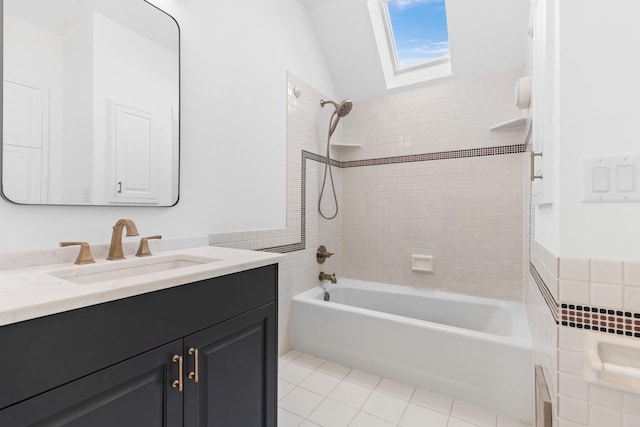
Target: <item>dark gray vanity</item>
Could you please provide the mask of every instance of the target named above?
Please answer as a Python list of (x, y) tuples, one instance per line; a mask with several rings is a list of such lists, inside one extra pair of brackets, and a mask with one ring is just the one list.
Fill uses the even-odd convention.
[(249, 270), (29, 320), (0, 327), (0, 426), (139, 427), (219, 426), (224, 427), (276, 427), (277, 391), (277, 263)]

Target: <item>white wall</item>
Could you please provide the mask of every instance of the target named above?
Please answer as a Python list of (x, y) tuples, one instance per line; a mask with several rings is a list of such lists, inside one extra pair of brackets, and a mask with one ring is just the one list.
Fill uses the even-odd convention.
[[(640, 154), (640, 141), (637, 124), (640, 113), (640, 106), (635, 95), (640, 93), (640, 61), (635, 53), (640, 42), (640, 30), (636, 19), (640, 14), (640, 3), (633, 0), (620, 0), (612, 7), (602, 7), (602, 3), (594, 0), (565, 0), (560, 2), (561, 63), (560, 68), (560, 158), (561, 238), (560, 255), (565, 256), (623, 259), (640, 259), (640, 227), (637, 222), (640, 217), (640, 203), (582, 204), (582, 159), (591, 156), (612, 156), (628, 154)], [(604, 31), (593, 31), (600, 27)]]
[(529, 55), (528, 74), (532, 76), (533, 91), (532, 104), (530, 111), (533, 121), (532, 150), (543, 155), (535, 159), (535, 170), (537, 175), (542, 175), (543, 179), (534, 181), (532, 185), (533, 201), (534, 205), (545, 202), (536, 208), (536, 240), (555, 253), (559, 253), (560, 243), (560, 207), (562, 203), (559, 196), (560, 180), (559, 182), (558, 165), (560, 140), (558, 135), (560, 126), (557, 119), (559, 95), (559, 52), (560, 54), (558, 27), (559, 20), (558, 11), (559, 0), (531, 1), (531, 23), (535, 36), (529, 38)]
[(615, 203), (591, 204), (582, 202), (582, 160), (587, 157), (640, 154), (637, 122), (640, 115), (640, 106), (634, 95), (640, 92), (640, 62), (634, 53), (640, 43), (640, 30), (635, 19), (640, 13), (640, 3), (633, 0), (621, 0), (613, 7), (602, 7), (602, 3), (594, 0), (564, 0), (559, 3), (559, 53), (558, 110), (553, 124), (558, 132), (557, 160), (552, 172), (557, 175), (555, 205), (538, 209), (536, 221), (536, 239), (560, 255), (587, 258), (640, 259), (640, 228), (637, 223), (640, 216), (640, 203)]
[(324, 62), (306, 9), (295, 0), (248, 0), (228, 2), (212, 2), (208, 0), (154, 0), (155, 4), (173, 15), (180, 24), (182, 41), (182, 96), (181, 187), (180, 201), (175, 208), (19, 206), (0, 201), (0, 250), (55, 246), (61, 240), (87, 240), (91, 242), (107, 242), (111, 234), (111, 227), (118, 218), (129, 217), (135, 220), (141, 234), (161, 233), (167, 236), (183, 236), (210, 232), (283, 227), (285, 223), (286, 71), (290, 70), (329, 96), (335, 96), (330, 76)]

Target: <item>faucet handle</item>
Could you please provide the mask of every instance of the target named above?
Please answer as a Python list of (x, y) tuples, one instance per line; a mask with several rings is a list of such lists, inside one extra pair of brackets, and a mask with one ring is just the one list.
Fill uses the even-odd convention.
[(325, 246), (321, 245), (322, 246), (319, 246), (316, 254), (317, 262), (321, 264), (325, 262), (326, 258), (328, 258), (335, 254), (333, 253), (328, 252)]
[(140, 240), (140, 244), (137, 252), (135, 256), (139, 257), (150, 256), (152, 255), (148, 244), (148, 240), (153, 239), (160, 239), (163, 237), (160, 235), (153, 235), (155, 236), (144, 237)]
[(86, 242), (60, 242), (60, 247), (74, 246), (79, 245), (80, 249), (79, 255), (74, 263), (80, 265), (86, 264), (95, 263), (90, 248), (89, 244)]

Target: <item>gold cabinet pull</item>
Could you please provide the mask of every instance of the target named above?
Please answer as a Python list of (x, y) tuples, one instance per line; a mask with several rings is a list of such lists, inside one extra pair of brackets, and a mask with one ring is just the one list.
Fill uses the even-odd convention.
[(181, 392), (183, 391), (183, 357), (179, 355), (174, 355), (172, 359), (173, 364), (174, 363), (178, 363), (179, 375), (178, 379), (174, 380), (172, 384), (173, 389), (174, 388), (178, 388), (178, 391)]
[(199, 354), (198, 349), (191, 347), (188, 351), (189, 356), (190, 355), (194, 355), (194, 371), (189, 372), (188, 377), (193, 380), (197, 383), (199, 380)]

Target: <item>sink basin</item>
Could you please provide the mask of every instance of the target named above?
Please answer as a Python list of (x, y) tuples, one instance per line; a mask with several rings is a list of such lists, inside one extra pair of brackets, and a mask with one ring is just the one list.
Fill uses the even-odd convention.
[(219, 259), (187, 255), (172, 255), (170, 256), (156, 256), (140, 259), (130, 259), (92, 265), (74, 267), (62, 270), (51, 271), (49, 274), (68, 281), (78, 284), (90, 284), (126, 278), (148, 274), (179, 269), (222, 261)]

